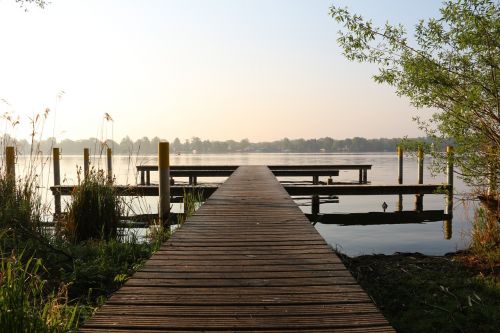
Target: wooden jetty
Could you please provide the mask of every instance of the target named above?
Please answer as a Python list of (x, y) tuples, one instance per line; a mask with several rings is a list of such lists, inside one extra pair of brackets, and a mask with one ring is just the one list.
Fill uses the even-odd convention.
[(309, 222), (268, 168), (264, 166), (241, 166), (231, 176), (181, 228), (113, 296), (81, 327), (80, 332), (181, 332), (196, 331), (225, 332), (237, 331), (256, 332), (395, 332), (326, 243)]
[[(358, 171), (359, 176), (358, 184), (364, 184), (368, 183), (367, 176), (367, 172), (371, 169), (372, 165), (366, 164), (338, 164), (334, 165), (267, 165), (276, 177), (288, 177), (313, 176), (313, 182), (318, 183), (318, 176), (338, 176), (340, 170), (353, 170)], [(239, 167), (236, 165), (205, 165), (201, 166), (185, 165), (176, 165), (170, 167), (170, 177), (189, 177), (189, 184), (196, 184), (196, 177), (228, 177)], [(140, 175), (140, 185), (151, 185), (151, 172), (158, 171), (158, 165), (138, 165), (136, 168)]]

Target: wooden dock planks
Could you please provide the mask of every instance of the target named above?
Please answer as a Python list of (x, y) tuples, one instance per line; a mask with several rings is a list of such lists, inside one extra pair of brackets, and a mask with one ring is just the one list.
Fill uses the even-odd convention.
[(82, 328), (80, 332), (186, 332), (199, 331), (222, 332), (238, 331), (255, 332), (395, 332), (314, 228), (267, 167), (246, 166), (239, 168), (177, 232), (106, 303)]

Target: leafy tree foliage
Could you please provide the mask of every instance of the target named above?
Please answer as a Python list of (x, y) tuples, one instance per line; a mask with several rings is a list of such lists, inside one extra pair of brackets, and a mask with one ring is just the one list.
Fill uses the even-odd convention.
[[(344, 54), (349, 60), (374, 63), (379, 66), (379, 72), (374, 77), (376, 82), (389, 84), (395, 88), (398, 95), (406, 96), (415, 107), (437, 110), (430, 119), (416, 119), (421, 129), (436, 141), (443, 139), (454, 139), (456, 147), (456, 163), (464, 180), (471, 185), (476, 185), (482, 188), (490, 187), (490, 193), (498, 192), (498, 184), (500, 169), (500, 103), (499, 99), (500, 27), (499, 1), (487, 0), (456, 0), (443, 2), (439, 18), (432, 18), (426, 21), (421, 20), (415, 28), (413, 40), (409, 38), (403, 26), (387, 24), (383, 27), (375, 27), (371, 20), (364, 20), (361, 16), (351, 14), (346, 8), (330, 7), (330, 14), (335, 20), (343, 25), (343, 30), (339, 32), (338, 42), (344, 50)], [(436, 155), (443, 157), (440, 152), (432, 151)]]

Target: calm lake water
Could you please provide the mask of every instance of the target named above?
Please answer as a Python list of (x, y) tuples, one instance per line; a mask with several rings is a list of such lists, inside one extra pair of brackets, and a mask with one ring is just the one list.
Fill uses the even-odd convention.
[[(350, 255), (378, 253), (391, 254), (395, 252), (418, 252), (434, 255), (439, 255), (463, 248), (467, 245), (474, 209), (472, 204), (466, 205), (462, 204), (457, 194), (455, 201), (452, 238), (448, 240), (444, 239), (443, 222), (431, 222), (419, 224), (408, 224), (369, 226), (345, 226), (316, 224), (317, 229), (329, 244)], [(273, 154), (250, 153), (248, 154), (201, 154), (171, 155), (171, 165), (261, 165), (284, 164), (372, 164), (372, 168), (368, 173), (368, 180), (375, 184), (397, 184), (397, 154)], [(340, 203), (321, 204), (320, 213), (338, 213), (382, 211), (381, 205), (385, 201), (389, 206), (387, 211), (395, 211), (398, 197), (390, 196), (339, 196)], [(157, 164), (156, 156), (113, 156), (113, 169), (118, 184), (137, 184), (139, 177), (135, 169), (136, 164)], [(61, 160), (61, 176), (64, 184), (75, 184), (77, 180), (77, 167), (82, 165), (83, 156), (63, 156)], [(404, 183), (413, 184), (417, 182), (417, 161), (412, 158), (406, 158), (404, 164)], [(141, 213), (156, 213), (157, 197), (134, 200), (134, 210)], [(443, 209), (445, 205), (444, 195), (424, 195), (424, 209)], [(46, 159), (46, 163), (39, 171), (42, 186), (46, 188), (52, 184), (51, 160)], [(335, 177), (334, 181), (348, 181), (357, 180), (358, 175), (357, 171), (341, 171), (339, 177)], [(426, 169), (424, 175), (424, 183), (445, 183), (445, 175), (440, 175), (433, 179)], [(413, 195), (404, 195), (403, 210), (413, 210)], [(463, 193), (466, 189), (465, 185), (459, 180), (455, 178), (455, 193)], [(105, 164), (104, 159), (93, 157), (91, 164), (97, 168), (103, 168)], [(199, 178), (197, 182), (223, 182), (222, 178)], [(18, 172), (22, 173), (26, 161), (21, 157), (18, 164)], [(50, 203), (53, 196), (44, 192), (45, 200)], [(310, 205), (305, 205), (300, 208), (305, 212), (310, 212)], [(151, 173), (152, 183), (157, 181), (157, 173)], [(175, 204), (174, 210), (181, 210), (180, 204)], [(310, 201), (297, 200), (300, 205)], [(293, 178), (280, 178), (280, 180), (290, 180)], [(326, 177), (319, 179), (326, 181)]]

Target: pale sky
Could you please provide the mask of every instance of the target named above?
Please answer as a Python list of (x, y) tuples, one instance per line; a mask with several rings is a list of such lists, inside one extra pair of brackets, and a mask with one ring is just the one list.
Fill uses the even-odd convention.
[[(25, 13), (13, 0), (0, 0), (0, 97), (10, 104), (0, 101), (0, 115), (8, 111), (20, 117), (21, 125), (13, 131), (0, 119), (0, 130), (25, 138), (29, 132), (29, 118), (49, 107), (51, 111), (43, 129), (44, 136), (75, 139), (102, 136), (118, 140), (127, 135), (133, 139), (158, 136), (164, 139), (199, 137), (203, 139), (218, 140), (249, 138), (251, 142), (285, 138), (316, 138), (328, 136), (338, 139), (357, 136), (371, 138), (413, 136), (423, 135), (411, 119), (413, 115), (430, 113), (412, 108), (406, 99), (397, 97), (393, 88), (373, 82), (371, 76), (377, 71), (374, 66), (346, 61), (336, 41), (339, 26), (328, 14), (330, 4), (342, 5), (378, 23), (403, 23), (411, 30), (420, 19), (437, 15), (441, 0), (301, 0), (134, 0), (55, 0), (43, 10), (33, 6)], [(102, 121), (106, 112), (114, 119), (111, 135), (111, 124)]]

